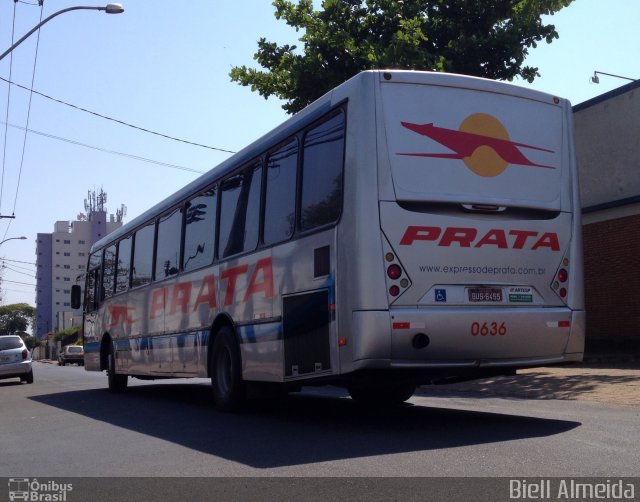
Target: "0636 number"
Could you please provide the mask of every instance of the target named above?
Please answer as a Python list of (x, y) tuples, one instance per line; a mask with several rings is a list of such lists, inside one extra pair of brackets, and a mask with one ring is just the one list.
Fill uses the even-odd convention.
[(507, 334), (507, 328), (505, 322), (500, 322), (495, 321), (491, 322), (482, 322), (484, 323), (474, 322), (472, 323), (470, 332), (471, 336), (503, 336)]

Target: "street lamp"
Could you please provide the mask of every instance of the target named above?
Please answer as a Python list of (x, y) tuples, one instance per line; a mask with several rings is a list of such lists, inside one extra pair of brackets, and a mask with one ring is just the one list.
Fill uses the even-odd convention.
[(1, 245), (5, 242), (11, 240), (25, 240), (28, 238), (25, 236), (22, 236), (18, 237), (14, 237), (5, 239), (1, 241), (0, 240), (0, 245)]
[(599, 79), (598, 74), (602, 75), (606, 75), (612, 77), (623, 79), (631, 81), (635, 81), (635, 79), (618, 75), (602, 72), (598, 71), (594, 71), (594, 73), (592, 77), (591, 78), (591, 82), (597, 84), (599, 84)]
[(0, 56), (0, 60), (1, 60), (15, 49), (19, 45), (43, 25), (55, 17), (63, 13), (74, 10), (93, 10), (104, 11), (109, 14), (118, 14), (125, 11), (121, 3), (110, 3), (103, 7), (85, 6), (76, 6), (63, 9), (54, 13), (42, 21), (27, 33), (4, 52)]

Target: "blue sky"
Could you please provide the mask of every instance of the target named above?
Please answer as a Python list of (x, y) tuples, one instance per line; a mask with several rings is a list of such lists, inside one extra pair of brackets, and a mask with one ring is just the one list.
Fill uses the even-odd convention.
[[(233, 65), (252, 65), (257, 39), (263, 36), (277, 43), (295, 43), (297, 32), (273, 16), (273, 8), (269, 0), (194, 0), (189, 2), (124, 0), (125, 14), (111, 15), (96, 11), (66, 12), (41, 28), (33, 89), (74, 105), (148, 129), (215, 148), (237, 151), (287, 118), (278, 99), (266, 99), (230, 81), (228, 74)], [(4, 169), (0, 215), (15, 214), (15, 220), (0, 219), (0, 239), (25, 235), (29, 239), (6, 241), (0, 249), (0, 257), (27, 263), (7, 262), (2, 275), (2, 303), (35, 302), (35, 239), (38, 232), (52, 232), (55, 220), (72, 220), (83, 211), (87, 191), (102, 188), (108, 193), (107, 209), (112, 213), (126, 204), (128, 221), (199, 175), (227, 158), (230, 154), (162, 138), (106, 120), (33, 94), (25, 142), (29, 92), (0, 83), (0, 154)], [(640, 6), (639, 0), (578, 0), (551, 18), (560, 33), (560, 39), (533, 49), (526, 63), (538, 67), (542, 76), (532, 84), (517, 83), (569, 98), (574, 105), (625, 84), (624, 80), (603, 76), (598, 86), (589, 82), (594, 70), (636, 78), (640, 77), (639, 40), (637, 34)], [(0, 0), (0, 53), (12, 44), (12, 29), (16, 40), (40, 21), (40, 9), (36, 0)], [(0, 62), (0, 76), (31, 88), (37, 38), (35, 34), (12, 53), (13, 61), (10, 69), (10, 56)], [(44, 16), (73, 5), (101, 5), (105, 3), (44, 0)]]

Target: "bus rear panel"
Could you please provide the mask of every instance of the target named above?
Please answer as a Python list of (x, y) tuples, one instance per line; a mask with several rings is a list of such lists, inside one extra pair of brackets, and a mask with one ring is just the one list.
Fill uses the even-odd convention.
[[(372, 309), (363, 304), (352, 310), (350, 329), (354, 343), (351, 369), (409, 369), (423, 383), (437, 376), (480, 376), (547, 364), (580, 361), (583, 355), (585, 314), (583, 301), (580, 212), (570, 104), (565, 100), (493, 81), (448, 75), (405, 72), (379, 72), (372, 86), (376, 104), (376, 131), (378, 190), (379, 243), (372, 239), (369, 248), (380, 256), (368, 263), (384, 275), (384, 309), (379, 308), (381, 301), (370, 302)], [(348, 248), (347, 239), (338, 242)], [(355, 118), (351, 109), (350, 126)]]

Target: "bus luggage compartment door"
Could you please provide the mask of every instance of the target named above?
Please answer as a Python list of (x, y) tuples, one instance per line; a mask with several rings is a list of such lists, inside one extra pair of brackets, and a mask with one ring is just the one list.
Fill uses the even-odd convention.
[(285, 378), (289, 378), (321, 372), (330, 370), (330, 323), (329, 294), (327, 289), (313, 292), (283, 297), (283, 328), (285, 369), (284, 374)]

